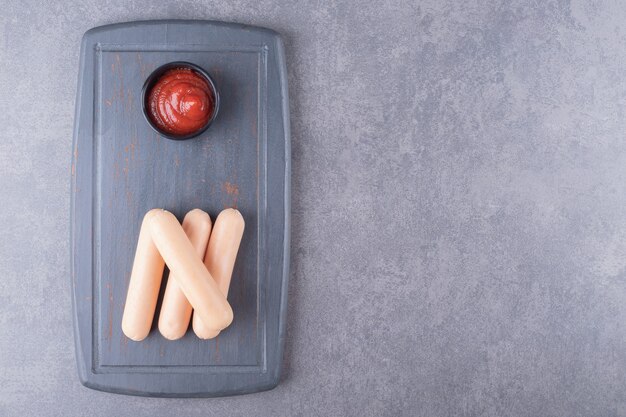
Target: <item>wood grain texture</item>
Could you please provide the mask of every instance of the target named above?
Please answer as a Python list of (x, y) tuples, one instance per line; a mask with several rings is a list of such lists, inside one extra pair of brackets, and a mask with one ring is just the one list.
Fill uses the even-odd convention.
[[(283, 343), (289, 256), (289, 133), (285, 67), (282, 43), (277, 33), (264, 29), (216, 22), (186, 21), (155, 21), (129, 23), (95, 28), (85, 34), (82, 45), (75, 125), (72, 200), (72, 277), (74, 297), (75, 333), (80, 380), (89, 387), (128, 394), (159, 396), (206, 396), (229, 395), (272, 388), (278, 382)], [(238, 207), (247, 224), (228, 297), (235, 313), (234, 323), (214, 340), (200, 340), (190, 331), (180, 340), (168, 341), (156, 331), (156, 316), (151, 334), (143, 342), (133, 342), (123, 335), (120, 325), (137, 236), (144, 213), (155, 207), (167, 208), (181, 219), (187, 211), (200, 207), (214, 218), (224, 207)], [(161, 138), (150, 129), (141, 113), (141, 86), (154, 68), (171, 61), (190, 61), (207, 70), (215, 80), (222, 99), (219, 115), (209, 130), (197, 138), (181, 142)]]

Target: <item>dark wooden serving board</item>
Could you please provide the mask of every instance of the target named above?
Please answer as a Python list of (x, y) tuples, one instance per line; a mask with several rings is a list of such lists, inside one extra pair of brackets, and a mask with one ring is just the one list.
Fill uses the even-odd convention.
[[(82, 42), (76, 109), (72, 171), (72, 282), (76, 349), (80, 381), (90, 388), (127, 394), (153, 396), (198, 397), (241, 394), (274, 388), (279, 379), (284, 339), (289, 259), (290, 147), (287, 84), (283, 45), (278, 33), (262, 28), (208, 21), (146, 21), (103, 26), (87, 31)], [(214, 220), (221, 209), (236, 206), (244, 216), (246, 228), (234, 272), (228, 299), (235, 313), (233, 324), (212, 341), (199, 340), (190, 329), (182, 340), (168, 341), (157, 332), (155, 319), (151, 334), (142, 343), (129, 340), (121, 332), (121, 319), (142, 215), (154, 207), (169, 209), (181, 219), (187, 211), (198, 207), (208, 212)], [(141, 87), (152, 70), (170, 61), (190, 61), (209, 71), (221, 94), (220, 111), (213, 125), (202, 136), (186, 141), (171, 141), (154, 133), (143, 118), (141, 108)]]

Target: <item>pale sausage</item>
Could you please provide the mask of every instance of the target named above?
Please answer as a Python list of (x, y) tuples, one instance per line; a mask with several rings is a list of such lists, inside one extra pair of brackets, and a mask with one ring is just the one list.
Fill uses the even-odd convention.
[(226, 328), (232, 322), (233, 316), (232, 309), (205, 266), (193, 247), (175, 216), (167, 211), (163, 210), (148, 219), (153, 241), (180, 287), (195, 311), (208, 327), (219, 330)]
[[(181, 338), (185, 333), (189, 325), (192, 312), (192, 307), (178, 284), (176, 279), (170, 271), (163, 299), (159, 316), (158, 327), (161, 334), (166, 338), (170, 340), (175, 340)], [(205, 212), (199, 209), (195, 209), (187, 213), (182, 223), (182, 227), (194, 248), (200, 258), (204, 257), (212, 227), (210, 216)]]
[(122, 320), (122, 330), (127, 337), (135, 341), (141, 341), (149, 334), (152, 323), (164, 269), (164, 261), (152, 240), (150, 228), (150, 220), (163, 210), (154, 209), (145, 214), (141, 227), (131, 275)]
[[(238, 251), (243, 234), (245, 225), (244, 219), (239, 211), (231, 208), (223, 210), (218, 216), (215, 222), (204, 260), (204, 264), (217, 284), (224, 297), (227, 297), (231, 279)], [(206, 325), (199, 315), (194, 313), (192, 326), (195, 333), (199, 338), (206, 339), (210, 339), (215, 337), (219, 334), (220, 330)]]

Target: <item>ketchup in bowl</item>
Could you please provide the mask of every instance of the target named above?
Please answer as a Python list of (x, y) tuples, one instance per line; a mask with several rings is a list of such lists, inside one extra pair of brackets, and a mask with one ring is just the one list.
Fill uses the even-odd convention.
[(204, 131), (210, 124), (214, 118), (218, 107), (218, 97), (216, 89), (210, 77), (200, 68), (192, 64), (179, 62), (167, 64), (157, 69), (148, 79), (144, 88), (144, 112), (152, 127), (164, 136), (174, 139), (186, 139), (196, 136)]

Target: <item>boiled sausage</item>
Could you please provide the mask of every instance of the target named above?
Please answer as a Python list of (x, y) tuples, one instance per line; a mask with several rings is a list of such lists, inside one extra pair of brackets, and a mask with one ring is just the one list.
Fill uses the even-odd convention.
[[(204, 260), (204, 264), (212, 276), (224, 297), (227, 297), (230, 283), (238, 251), (243, 234), (245, 225), (244, 219), (239, 211), (233, 208), (224, 210), (218, 215), (213, 228)], [(202, 317), (194, 312), (193, 321), (193, 329), (196, 335), (203, 339), (208, 339), (216, 337), (219, 333), (221, 329), (206, 325)]]
[[(185, 333), (189, 325), (192, 312), (192, 307), (178, 284), (177, 279), (170, 272), (165, 291), (159, 316), (158, 327), (161, 334), (166, 338), (170, 340), (175, 340), (181, 338)], [(182, 223), (182, 227), (194, 248), (196, 253), (200, 258), (204, 257), (207, 246), (212, 225), (210, 217), (207, 213), (199, 209), (195, 209), (187, 213)]]
[(153, 242), (185, 295), (197, 314), (210, 329), (222, 330), (232, 322), (233, 312), (228, 302), (192, 245), (180, 224), (174, 215), (167, 211), (162, 210), (148, 219)]
[(131, 275), (122, 321), (122, 330), (127, 337), (135, 341), (141, 341), (149, 334), (152, 323), (164, 269), (164, 261), (152, 240), (150, 225), (150, 220), (161, 212), (161, 209), (154, 209), (146, 213), (142, 222)]

